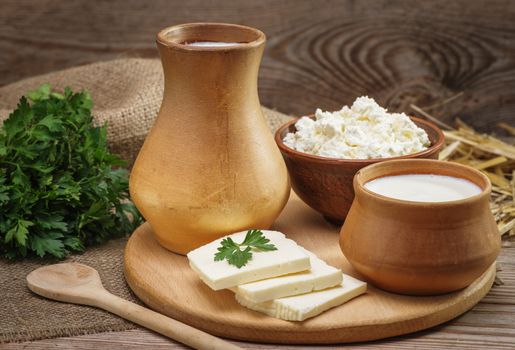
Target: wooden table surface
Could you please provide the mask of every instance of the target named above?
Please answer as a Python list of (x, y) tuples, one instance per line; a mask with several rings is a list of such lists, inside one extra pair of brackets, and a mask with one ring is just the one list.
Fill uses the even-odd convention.
[[(260, 349), (297, 350), (341, 348), (378, 349), (442, 349), (461, 348), (470, 350), (475, 349), (515, 349), (515, 240), (503, 242), (503, 246), (498, 262), (501, 269), (497, 274), (505, 284), (494, 286), (487, 296), (471, 310), (459, 317), (445, 324), (423, 331), (399, 337), (366, 343), (337, 346), (287, 346), (234, 342), (246, 349)], [(84, 349), (120, 349), (127, 350), (181, 349), (185, 347), (173, 341), (147, 330), (138, 329), (128, 331), (103, 333), (88, 335), (44, 340), (14, 344), (2, 344), (0, 348), (5, 350)]]
[[(413, 103), (423, 107), (442, 120), (452, 121), (457, 115), (481, 130), (503, 133), (495, 125), (502, 120), (515, 125), (515, 4), (509, 0), (398, 0), (326, 1), (268, 0), (253, 1), (163, 0), (144, 1), (130, 0), (101, 1), (73, 0), (3, 0), (0, 4), (0, 86), (25, 77), (86, 63), (123, 57), (157, 57), (154, 41), (155, 32), (166, 26), (185, 22), (202, 21), (234, 22), (258, 27), (268, 35), (268, 41), (259, 79), (260, 95), (263, 104), (294, 115), (310, 114), (317, 107), (330, 110), (352, 102), (356, 96), (368, 94), (392, 110), (412, 111), (409, 106)], [(505, 241), (499, 260), (502, 269), (499, 273), (505, 284), (494, 288), (475, 308), (455, 320), (433, 329), (397, 338), (351, 346), (369, 349), (434, 349), (455, 347), (472, 349), (515, 348), (515, 242)], [(137, 330), (1, 345), (1, 349), (174, 349), (183, 347), (148, 330)], [(298, 349), (314, 349), (318, 347), (270, 346), (242, 343), (243, 348)], [(446, 98), (454, 98), (452, 102), (441, 104)]]

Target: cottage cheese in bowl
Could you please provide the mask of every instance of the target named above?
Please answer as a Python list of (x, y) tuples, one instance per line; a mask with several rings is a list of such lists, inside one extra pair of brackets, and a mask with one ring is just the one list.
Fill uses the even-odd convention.
[(388, 113), (386, 109), (380, 106), (371, 98), (364, 96), (356, 99), (351, 107), (345, 106), (339, 111), (333, 112), (327, 112), (317, 109), (314, 120), (308, 117), (303, 117), (295, 124), (296, 132), (286, 134), (283, 140), (285, 145), (299, 152), (325, 157), (345, 159), (370, 159), (396, 157), (420, 152), (431, 146), (427, 133), (419, 127), (404, 113)]

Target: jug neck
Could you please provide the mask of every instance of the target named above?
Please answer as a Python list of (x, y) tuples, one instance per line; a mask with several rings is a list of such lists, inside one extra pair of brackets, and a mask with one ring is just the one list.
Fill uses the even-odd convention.
[[(199, 99), (205, 105), (211, 105), (215, 110), (218, 106), (229, 104), (233, 101), (247, 101), (247, 103), (259, 103), (257, 92), (258, 71), (264, 47), (265, 37), (263, 33), (253, 28), (235, 25), (202, 23), (176, 26), (165, 29), (158, 34), (157, 43), (163, 67), (165, 83), (164, 100), (173, 103), (193, 103)], [(207, 42), (222, 42), (235, 44), (225, 46), (196, 46), (190, 44), (198, 41)]]

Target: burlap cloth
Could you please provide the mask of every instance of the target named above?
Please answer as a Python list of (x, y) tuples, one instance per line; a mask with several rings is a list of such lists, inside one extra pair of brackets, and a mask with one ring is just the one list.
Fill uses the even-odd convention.
[[(163, 80), (160, 61), (151, 59), (123, 59), (83, 66), (26, 79), (0, 88), (0, 120), (5, 119), (23, 94), (47, 82), (60, 91), (67, 85), (75, 91), (86, 90), (91, 93), (95, 104), (94, 114), (98, 123), (108, 122), (108, 139), (111, 149), (132, 163), (159, 109), (163, 87)], [(0, 343), (113, 331), (133, 329), (134, 325), (106, 312), (89, 307), (60, 303), (44, 299), (31, 293), (26, 286), (25, 278), (28, 273), (39, 266), (54, 262), (37, 260), (10, 262), (0, 258)], [(123, 275), (123, 249), (127, 239), (118, 239), (101, 246), (91, 248), (81, 255), (73, 255), (67, 260), (80, 262), (98, 269), (106, 289), (123, 298), (133, 301), (137, 301), (125, 282)], [(270, 129), (274, 130), (290, 118), (282, 114), (263, 107)]]

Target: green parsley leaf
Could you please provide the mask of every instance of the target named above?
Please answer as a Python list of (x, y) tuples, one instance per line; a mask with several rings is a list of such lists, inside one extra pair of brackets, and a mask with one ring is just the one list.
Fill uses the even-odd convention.
[(61, 120), (52, 115), (49, 115), (39, 121), (37, 125), (46, 127), (50, 132), (58, 132), (63, 130), (63, 125)]
[(253, 246), (255, 248), (263, 251), (276, 250), (275, 246), (272, 244), (267, 244), (271, 241), (270, 240), (266, 238), (260, 230), (249, 230), (242, 244), (243, 245)]
[(62, 233), (52, 232), (48, 232), (44, 238), (37, 235), (33, 235), (31, 241), (31, 248), (40, 258), (48, 254), (52, 255), (59, 258), (63, 258), (65, 255), (65, 251), (63, 241), (62, 242), (63, 235)]
[[(261, 251), (272, 251), (277, 249), (274, 244), (269, 244), (270, 240), (266, 238), (261, 230), (248, 230), (242, 243), (235, 243), (230, 237), (224, 238), (221, 242), (221, 246), (217, 248), (218, 252), (215, 253), (214, 260), (219, 261), (227, 260), (229, 264), (233, 265), (239, 268), (245, 266), (247, 262), (251, 260), (252, 256), (252, 250)], [(242, 247), (246, 247), (242, 251)]]
[(7, 232), (5, 236), (5, 241), (6, 243), (10, 242), (14, 237), (16, 241), (16, 242), (21, 245), (25, 245), (25, 242), (27, 238), (28, 231), (28, 227), (32, 226), (33, 222), (28, 221), (21, 219), (19, 219), (15, 225), (8, 231)]
[(232, 255), (227, 258), (229, 264), (237, 266), (239, 268), (243, 267), (252, 257), (251, 248), (252, 247), (248, 246), (244, 250), (238, 249), (235, 250)]
[(0, 255), (10, 258), (30, 256), (64, 258), (72, 251), (83, 251), (87, 246), (104, 242), (109, 239), (130, 233), (142, 222), (141, 216), (129, 199), (127, 171), (121, 167), (125, 163), (107, 149), (107, 125), (94, 127), (91, 111), (93, 102), (88, 92), (73, 93), (68, 87), (62, 94), (51, 90), (50, 84), (45, 84), (35, 91), (27, 93), (27, 97), (21, 97), (17, 107), (4, 122), (0, 131)]

